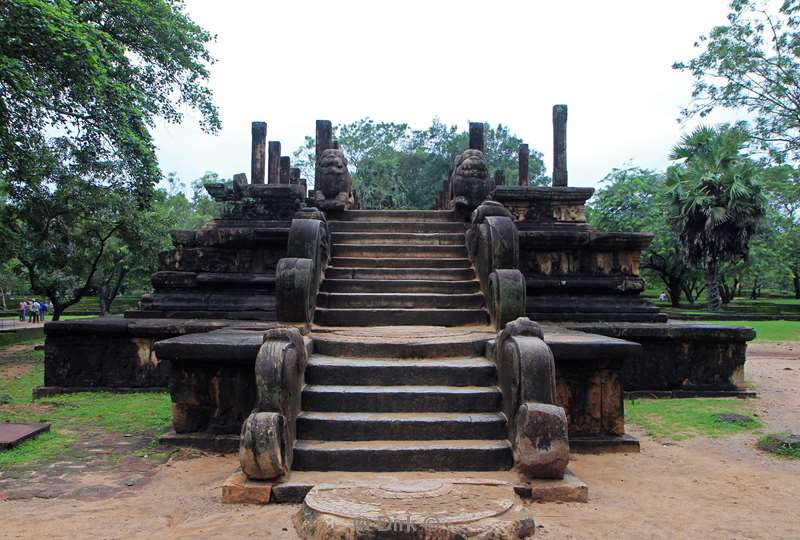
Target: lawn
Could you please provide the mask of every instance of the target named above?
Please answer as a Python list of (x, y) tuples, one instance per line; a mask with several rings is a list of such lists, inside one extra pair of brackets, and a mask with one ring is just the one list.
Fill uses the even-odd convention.
[(800, 321), (787, 321), (783, 320), (769, 321), (742, 321), (738, 320), (730, 321), (723, 321), (711, 320), (702, 322), (706, 323), (735, 326), (746, 326), (753, 327), (756, 331), (756, 341), (762, 342), (793, 341), (800, 341)]
[[(712, 399), (690, 398), (692, 399), (644, 400), (628, 400), (625, 405), (626, 421), (644, 429), (649, 435), (660, 438), (676, 440), (683, 440), (698, 436), (717, 437), (755, 429), (761, 427), (761, 423), (751, 414), (751, 401), (738, 399)], [(725, 421), (720, 415), (739, 415)]]
[(116, 394), (103, 392), (70, 394), (32, 401), (32, 390), (43, 383), (42, 352), (29, 349), (15, 352), (10, 358), (7, 348), (0, 348), (0, 367), (21, 365), (24, 370), (5, 371), (18, 374), (0, 378), (0, 394), (11, 402), (0, 406), (0, 422), (47, 422), (51, 424), (51, 431), (25, 442), (13, 449), (0, 452), (0, 470), (15, 465), (49, 460), (78, 452), (73, 446), (92, 437), (112, 437), (121, 438), (127, 435), (145, 436), (153, 441), (169, 427), (171, 419), (170, 399), (167, 393), (144, 393)]

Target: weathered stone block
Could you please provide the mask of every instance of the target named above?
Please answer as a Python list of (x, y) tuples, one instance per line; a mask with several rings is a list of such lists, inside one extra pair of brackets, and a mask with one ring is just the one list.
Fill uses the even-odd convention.
[(513, 443), (515, 464), (522, 474), (530, 478), (563, 478), (566, 467), (569, 461), (569, 447), (567, 429), (567, 421), (563, 408), (549, 404), (526, 402), (521, 405), (516, 415), (515, 439)]

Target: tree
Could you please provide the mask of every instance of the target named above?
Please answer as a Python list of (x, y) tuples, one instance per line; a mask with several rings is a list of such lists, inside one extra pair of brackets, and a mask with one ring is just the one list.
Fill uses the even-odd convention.
[(47, 134), (58, 132), (71, 149), (71, 155), (97, 162), (116, 160), (120, 163), (120, 174), (137, 196), (145, 201), (161, 177), (149, 131), (157, 118), (179, 123), (182, 118), (181, 107), (187, 106), (200, 111), (202, 128), (212, 132), (220, 128), (218, 114), (205, 83), (208, 78), (207, 66), (212, 60), (206, 47), (212, 36), (187, 17), (180, 0), (101, 0), (88, 2), (83, 0), (6, 0), (0, 4), (0, 174), (8, 178), (11, 198), (22, 196), (26, 184), (37, 181), (36, 168), (29, 166), (46, 147)]
[(800, 299), (800, 174), (795, 167), (787, 165), (768, 168), (764, 175), (764, 187), (768, 197), (771, 213), (769, 230), (774, 236), (774, 251), (779, 252), (781, 265), (787, 272), (790, 277), (795, 298)]
[[(334, 130), (335, 137), (347, 156), (355, 187), (363, 208), (428, 208), (432, 203), (456, 156), (468, 146), (468, 134), (435, 118), (429, 128), (417, 130), (411, 129), (408, 125), (380, 122), (365, 118), (349, 124), (336, 126)], [(517, 183), (517, 150), (522, 141), (501, 124), (494, 128), (488, 125), (484, 126), (486, 157), (490, 170), (503, 170), (507, 182)], [(315, 153), (313, 137), (306, 137), (304, 145), (294, 152), (295, 160), (307, 178), (313, 178)], [(541, 152), (532, 150), (529, 161), (529, 176), (533, 184), (548, 184)]]
[(696, 272), (685, 264), (686, 254), (666, 216), (667, 199), (664, 194), (664, 174), (653, 170), (633, 167), (614, 169), (600, 182), (604, 185), (589, 202), (587, 218), (589, 223), (599, 230), (621, 232), (649, 232), (655, 235), (647, 250), (642, 253), (642, 270), (662, 281), (673, 307), (679, 307), (682, 292), (686, 295), (688, 302), (693, 303), (697, 293)]
[(184, 107), (199, 111), (201, 128), (214, 133), (221, 125), (206, 82), (211, 58), (205, 46), (213, 37), (187, 17), (181, 0), (6, 0), (0, 4), (0, 185), (6, 197), (0, 212), (6, 247), (21, 262), (34, 293), (47, 295), (54, 304), (54, 318), (103, 283), (112, 297), (121, 273), (128, 273), (118, 256), (121, 250), (130, 248), (130, 238), (141, 232), (133, 222), (151, 207), (156, 185), (161, 177), (150, 132), (157, 119), (180, 123)]
[(707, 273), (708, 308), (713, 311), (720, 309), (719, 272), (721, 263), (738, 261), (747, 258), (750, 240), (764, 215), (766, 203), (759, 179), (760, 169), (757, 163), (741, 152), (749, 141), (748, 135), (742, 126), (723, 126), (719, 128), (701, 127), (684, 137), (671, 153), (670, 158), (681, 162), (667, 169), (667, 193), (671, 203), (671, 218), (679, 233), (680, 240), (687, 254), (688, 261), (696, 267), (703, 266)]
[(727, 24), (714, 27), (707, 36), (701, 36), (694, 46), (702, 51), (697, 57), (687, 62), (676, 62), (672, 68), (691, 73), (694, 78), (691, 104), (681, 112), (684, 117), (705, 116), (717, 108), (744, 109), (753, 117), (753, 137), (780, 160), (800, 158), (800, 17), (798, 0), (784, 0), (776, 11), (771, 3), (761, 0), (732, 0)]

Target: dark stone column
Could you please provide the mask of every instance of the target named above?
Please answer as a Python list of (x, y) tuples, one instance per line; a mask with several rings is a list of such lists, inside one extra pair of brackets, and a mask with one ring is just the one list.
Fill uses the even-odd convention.
[(484, 152), (484, 126), (482, 122), (469, 122), (469, 148)]
[(494, 176), (495, 185), (498, 186), (503, 185), (505, 184), (505, 180), (504, 171), (500, 170), (496, 170)]
[(316, 150), (315, 159), (318, 160), (322, 152), (327, 149), (333, 148), (333, 135), (331, 122), (327, 120), (316, 120)]
[(252, 122), (251, 129), (252, 136), (251, 159), (251, 176), (253, 184), (264, 184), (265, 180), (266, 136), (267, 130), (267, 126), (266, 122)]
[(294, 167), (289, 169), (289, 183), (295, 185), (300, 183), (301, 169)]
[(269, 141), (268, 150), (268, 184), (280, 184), (280, 162), (281, 146), (279, 141)]
[(282, 156), (280, 159), (280, 171), (279, 176), (280, 184), (290, 184), (290, 177), (291, 161), (290, 157), (286, 156)]
[(519, 146), (518, 155), (519, 179), (519, 186), (529, 186), (529, 148), (527, 144), (522, 144)]
[(568, 186), (567, 160), (566, 135), (567, 113), (567, 105), (555, 105), (553, 108), (553, 131), (554, 153), (553, 178), (553, 186)]

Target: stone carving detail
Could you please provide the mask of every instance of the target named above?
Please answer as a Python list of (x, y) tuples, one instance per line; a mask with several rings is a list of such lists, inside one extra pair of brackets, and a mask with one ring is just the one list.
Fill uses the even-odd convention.
[(282, 322), (309, 323), (313, 320), (316, 299), (323, 272), (327, 266), (330, 256), (330, 235), (324, 214), (316, 209), (304, 209), (294, 214), (287, 244), (287, 257), (278, 261), (276, 272), (276, 307), (277, 319)]
[(343, 152), (339, 149), (330, 148), (323, 151), (317, 160), (315, 173), (316, 179), (315, 202), (320, 209), (327, 210), (341, 211), (352, 207), (354, 203), (352, 188), (352, 180), (348, 168), (348, 164)]
[(457, 211), (467, 215), (488, 198), (495, 188), (494, 180), (490, 177), (483, 153), (479, 150), (468, 149), (456, 157), (450, 183), (452, 191), (452, 200), (451, 204)]
[(483, 290), (487, 298), (487, 307), (493, 324), (496, 330), (501, 329), (506, 323), (524, 315), (526, 307), (526, 289), (524, 277), (518, 269), (519, 261), (519, 244), (518, 231), (508, 210), (499, 203), (492, 201), (486, 201), (473, 211), (471, 219), (472, 224), (466, 235), (468, 253), (475, 266)]
[(512, 442), (515, 464), (522, 473), (532, 478), (562, 478), (569, 459), (568, 426), (564, 409), (555, 405), (556, 392), (555, 377), (555, 366), (552, 352), (543, 340), (543, 332), (540, 326), (526, 318), (519, 318), (509, 323), (497, 335), (495, 349), (495, 360), (498, 372), (498, 382), (503, 395), (503, 411), (509, 420), (509, 438)]
[(218, 182), (204, 184), (205, 189), (217, 203), (217, 213), (222, 219), (239, 220), (290, 220), (295, 212), (304, 206), (306, 195), (305, 187), (301, 185), (263, 184), (247, 184), (245, 175), (236, 175), (231, 185)]
[(305, 367), (307, 363), (307, 353), (304, 341), (299, 331), (294, 328), (276, 328), (265, 333), (263, 343), (256, 358), (255, 371), (258, 398), (255, 409), (242, 425), (239, 454), (242, 469), (249, 479), (274, 479), (290, 471), (293, 446), (296, 437), (295, 424), (301, 405), (301, 392)]

